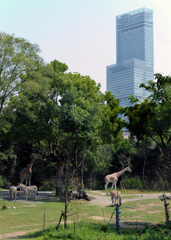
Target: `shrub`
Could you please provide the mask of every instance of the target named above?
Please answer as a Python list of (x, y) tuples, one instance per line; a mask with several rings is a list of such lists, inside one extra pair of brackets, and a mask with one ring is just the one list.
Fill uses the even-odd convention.
[(40, 191), (54, 191), (55, 189), (55, 179), (50, 180), (52, 179), (48, 180), (50, 179), (46, 180), (45, 180), (41, 186), (39, 188)]
[(0, 186), (1, 188), (5, 188), (7, 185), (7, 179), (4, 177), (0, 175)]
[(108, 225), (106, 223), (102, 223), (104, 224), (101, 224), (100, 229), (100, 231), (107, 232), (108, 229)]
[(143, 188), (143, 183), (141, 179), (137, 176), (133, 178), (126, 178), (124, 182), (125, 188), (130, 189), (139, 189)]
[(144, 229), (120, 229), (120, 234), (116, 234), (118, 233), (113, 229), (113, 224), (109, 226), (106, 232), (102, 231), (99, 232), (99, 227), (103, 225), (104, 224), (99, 224), (99, 225), (94, 223), (88, 224), (86, 224), (82, 222), (78, 222), (75, 224), (70, 224), (66, 230), (61, 227), (57, 230), (54, 228), (45, 229), (44, 231), (33, 233), (28, 233), (25, 237), (24, 239), (32, 238), (39, 237), (39, 239), (43, 239), (40, 237), (42, 236), (44, 240), (54, 239), (59, 239), (64, 240), (68, 239), (81, 240), (97, 240), (101, 239), (110, 240), (116, 239), (115, 240), (152, 240), (152, 239), (159, 240), (170, 240), (171, 238), (171, 232), (168, 226), (159, 227), (155, 229), (148, 229), (150, 228)]
[(5, 210), (9, 208), (5, 205), (4, 204), (1, 208), (1, 210)]

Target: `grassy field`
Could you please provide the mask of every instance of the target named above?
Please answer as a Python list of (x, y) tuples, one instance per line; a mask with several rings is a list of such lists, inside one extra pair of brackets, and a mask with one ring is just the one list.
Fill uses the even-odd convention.
[[(18, 231), (42, 231), (44, 227), (44, 218), (45, 220), (45, 229), (52, 227), (55, 227), (58, 223), (61, 213), (64, 209), (64, 203), (60, 202), (57, 198), (53, 201), (41, 199), (41, 202), (29, 201), (29, 203), (25, 203), (5, 201), (0, 200), (0, 210), (4, 205), (8, 208), (0, 211), (0, 234), (10, 233)], [(130, 228), (128, 229), (144, 227), (148, 224), (154, 224), (158, 223), (162, 224), (165, 222), (165, 218), (163, 202), (158, 199), (153, 199), (134, 201), (134, 195), (130, 196), (133, 201), (127, 202), (122, 204), (120, 208), (121, 212), (120, 216), (121, 222), (120, 220), (121, 229)], [(111, 230), (115, 232), (115, 212), (112, 219), (111, 218), (114, 209), (111, 205), (103, 208), (99, 206), (93, 205), (86, 201), (72, 201), (69, 206), (71, 216), (68, 217), (68, 223), (73, 225), (81, 223), (80, 227), (85, 225), (90, 224), (98, 229), (103, 224), (109, 224)], [(124, 193), (122, 193), (123, 198), (128, 198), (128, 196), (124, 196)], [(63, 222), (60, 226), (63, 227)], [(22, 239), (28, 239), (23, 237), (22, 237)], [(40, 239), (38, 238), (31, 238), (34, 239)]]

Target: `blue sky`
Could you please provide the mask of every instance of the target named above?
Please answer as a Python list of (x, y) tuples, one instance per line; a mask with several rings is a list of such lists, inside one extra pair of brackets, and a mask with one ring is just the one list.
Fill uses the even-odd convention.
[(116, 16), (120, 14), (135, 10), (144, 7), (153, 9), (154, 33), (154, 71), (167, 75), (171, 75), (171, 0), (0, 0), (0, 21), (1, 31), (10, 34), (15, 34), (16, 37), (21, 37), (26, 39), (33, 43), (37, 43), (41, 50), (41, 55), (47, 63), (55, 59), (67, 64), (70, 72), (78, 72), (82, 75), (88, 75), (97, 82), (101, 84), (101, 91), (105, 93), (106, 87), (106, 66), (116, 63)]

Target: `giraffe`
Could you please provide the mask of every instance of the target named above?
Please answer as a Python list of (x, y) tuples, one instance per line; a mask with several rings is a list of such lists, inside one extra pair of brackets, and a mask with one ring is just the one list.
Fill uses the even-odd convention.
[(108, 196), (107, 187), (110, 182), (112, 182), (112, 186), (111, 190), (113, 189), (114, 183), (115, 185), (115, 191), (116, 189), (116, 184), (118, 180), (119, 175), (120, 176), (126, 171), (132, 172), (129, 166), (127, 167), (122, 170), (118, 172), (116, 172), (112, 174), (105, 176), (104, 181), (105, 179), (105, 183), (104, 187), (105, 186), (106, 193)]
[(25, 179), (25, 185), (27, 185), (27, 179), (30, 187), (31, 185), (31, 179), (32, 173), (32, 169), (34, 162), (35, 158), (35, 154), (33, 153), (31, 157), (32, 159), (30, 163), (24, 168), (20, 171), (20, 182), (23, 183)]
[[(120, 207), (121, 205), (121, 198), (122, 200), (121, 195), (120, 191), (119, 191), (114, 190), (110, 192), (112, 202), (113, 206), (116, 204), (116, 201), (118, 198), (119, 202)], [(114, 201), (115, 199), (115, 203)]]

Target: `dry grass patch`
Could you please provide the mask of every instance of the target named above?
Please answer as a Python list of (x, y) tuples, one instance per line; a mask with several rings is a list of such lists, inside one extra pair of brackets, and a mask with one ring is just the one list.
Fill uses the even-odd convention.
[(0, 234), (0, 239), (11, 239), (20, 237), (24, 235), (29, 232), (33, 232), (38, 231), (38, 229), (34, 229), (34, 230), (23, 231), (19, 231), (5, 234), (1, 235)]
[(28, 206), (24, 206), (27, 207), (36, 207), (36, 205), (26, 205)]
[(148, 211), (149, 214), (157, 213), (161, 213), (163, 211), (159, 211), (155, 210), (157, 211)]
[(110, 219), (106, 217), (94, 216), (90, 216), (92, 217), (88, 217), (95, 220), (101, 220), (99, 221), (108, 220)]
[[(130, 211), (134, 211), (133, 212), (138, 210), (143, 211), (145, 211), (151, 208), (152, 207), (161, 207), (161, 204), (150, 203), (147, 205), (140, 205), (133, 208), (135, 209), (130, 209)], [(161, 212), (160, 210), (159, 212)]]
[(19, 212), (15, 213), (10, 213), (11, 215), (15, 215), (25, 213), (23, 212)]

